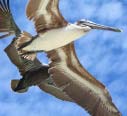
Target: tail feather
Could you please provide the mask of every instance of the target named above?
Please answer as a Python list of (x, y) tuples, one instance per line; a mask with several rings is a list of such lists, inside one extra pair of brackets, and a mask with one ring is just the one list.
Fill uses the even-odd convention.
[(0, 37), (1, 38), (3, 38), (7, 36), (7, 35), (10, 36), (11, 34), (15, 34), (17, 37), (19, 35), (21, 31), (20, 30), (16, 24), (11, 13), (10, 7), (9, 4), (9, 0), (0, 0), (0, 33), (5, 33), (3, 32), (9, 33), (1, 36)]

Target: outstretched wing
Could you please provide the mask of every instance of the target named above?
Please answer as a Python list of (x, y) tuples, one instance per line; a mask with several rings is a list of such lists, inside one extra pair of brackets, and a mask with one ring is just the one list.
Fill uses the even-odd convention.
[(27, 17), (31, 20), (32, 18), (35, 23), (35, 25), (37, 32), (41, 32), (40, 31), (52, 28), (56, 28), (58, 27), (65, 26), (67, 23), (61, 14), (59, 10), (59, 0), (35, 0), (37, 1), (33, 0), (29, 0), (29, 1), (26, 12)]
[[(63, 100), (69, 101), (73, 101), (66, 93), (62, 92), (60, 88), (56, 87), (54, 83), (53, 82), (48, 83), (48, 82), (43, 80), (48, 79), (49, 79), (49, 76), (47, 68), (48, 68), (40, 63), (37, 58), (33, 61), (28, 60), (21, 58), (18, 54), (13, 42), (4, 50), (12, 62), (14, 64), (15, 64), (21, 73), (22, 76), (25, 76), (26, 74), (26, 77), (23, 77), (21, 80), (24, 80), (24, 83), (23, 83), (19, 80), (13, 80), (12, 79), (11, 84), (12, 89), (14, 92), (19, 83), (20, 83), (22, 84), (20, 84), (21, 90), (15, 92), (25, 93), (23, 92), (25, 92), (29, 89), (27, 88), (33, 85), (38, 85), (40, 89), (51, 94), (60, 99)], [(9, 36), (12, 32), (12, 34), (16, 34), (16, 38), (17, 37), (19, 33), (20, 35), (20, 30), (17, 26), (14, 20), (13, 19), (10, 9), (9, 4), (9, 0), (0, 0), (0, 33), (3, 33), (8, 32), (7, 34), (0, 37), (0, 38), (4, 38), (8, 35)], [(23, 33), (30, 38), (32, 37), (32, 36), (26, 32)]]
[(120, 112), (118, 110), (113, 103), (111, 98), (108, 92), (103, 84), (102, 84), (93, 77), (82, 67), (77, 58), (75, 53), (73, 44), (71, 44), (69, 45), (50, 52), (48, 52), (48, 56), (51, 60), (52, 61), (50, 65), (49, 74), (50, 72), (51, 76), (58, 87), (60, 87), (65, 93), (69, 95), (69, 97), (73, 99), (76, 103), (88, 111), (91, 115), (92, 116), (121, 116)]
[(13, 19), (13, 17), (11, 13), (9, 4), (9, 0), (0, 0), (0, 33), (7, 33), (7, 34), (0, 36), (1, 39), (6, 37), (7, 36), (11, 35), (12, 34), (16, 34), (16, 35), (20, 34), (20, 30)]

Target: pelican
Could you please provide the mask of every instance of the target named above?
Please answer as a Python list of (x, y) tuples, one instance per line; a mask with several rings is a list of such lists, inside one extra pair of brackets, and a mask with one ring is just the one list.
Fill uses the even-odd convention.
[(106, 30), (117, 32), (121, 32), (121, 30), (116, 28), (97, 24), (87, 20), (80, 20), (73, 24), (68, 23), (63, 17), (60, 12), (59, 9), (58, 4), (59, 6), (59, 0), (36, 0), (36, 2), (33, 0), (29, 0), (27, 7), (26, 14), (28, 18), (28, 19), (33, 20), (36, 28), (37, 34), (38, 32), (37, 36), (33, 36), (22, 33), (20, 37), (17, 40), (15, 44), (16, 48), (19, 50), (19, 54), (23, 54), (22, 55), (24, 58), (27, 53), (39, 52), (43, 51), (46, 52), (48, 57), (51, 61), (49, 70), (48, 70), (50, 75), (53, 79), (57, 86), (62, 89), (65, 93), (69, 95), (69, 97), (73, 99), (75, 103), (76, 103), (85, 109), (92, 116), (121, 116), (120, 112), (119, 111), (112, 101), (112, 99), (109, 93), (104, 85), (97, 80), (90, 74), (86, 71), (80, 63), (76, 55), (73, 42), (79, 38), (85, 35), (91, 30), (93, 29)]
[[(21, 47), (19, 43), (20, 48), (24, 48), (21, 50), (28, 51), (37, 51), (43, 51), (47, 52), (58, 48), (66, 45), (76, 40), (85, 35), (91, 30), (95, 29), (102, 30), (106, 30), (118, 32), (121, 32), (121, 30), (116, 28), (102, 25), (94, 23), (94, 22), (88, 20), (84, 20), (82, 19), (73, 24), (70, 23), (65, 20), (61, 14), (58, 7), (59, 3), (59, 0), (37, 0), (35, 4), (35, 1), (33, 0), (29, 0), (29, 2), (26, 10), (26, 14), (28, 18), (28, 19), (33, 20), (38, 34), (37, 36), (33, 37), (24, 33), (22, 33), (21, 37), (24, 38), (21, 43), (22, 43), (24, 39), (28, 41), (27, 43), (22, 46)], [(32, 40), (30, 39), (31, 37), (32, 39)], [(61, 37), (62, 35), (62, 39)], [(29, 41), (30, 40), (32, 41)]]
[(12, 80), (11, 83), (11, 87), (14, 92), (22, 93), (27, 92), (29, 87), (34, 85), (38, 86), (41, 90), (46, 92), (62, 100), (71, 101), (73, 101), (70, 97), (59, 88), (57, 87), (56, 86), (51, 77), (50, 78), (48, 72), (49, 66), (47, 65), (43, 65), (36, 57), (34, 61), (32, 61), (25, 59), (18, 55), (18, 51), (16, 49), (14, 45), (14, 43), (20, 35), (21, 31), (17, 25), (16, 24), (11, 13), (10, 7), (9, 4), (9, 0), (0, 0), (0, 34), (4, 34), (1, 36), (0, 35), (0, 39), (2, 39), (11, 35), (15, 35), (15, 36), (12, 41), (10, 45), (8, 45), (5, 49), (5, 51), (7, 55), (10, 59), (13, 64), (17, 67), (22, 77), (20, 80), (16, 79)]

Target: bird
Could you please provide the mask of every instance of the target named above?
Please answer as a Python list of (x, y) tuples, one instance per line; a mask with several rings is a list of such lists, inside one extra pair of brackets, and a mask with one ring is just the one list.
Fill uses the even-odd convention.
[[(17, 49), (19, 54), (23, 57), (28, 54), (31, 53), (39, 52), (43, 52), (47, 53), (47, 57), (49, 58), (50, 62), (48, 71), (53, 80), (57, 86), (58, 87), (62, 89), (65, 93), (69, 95), (69, 97), (73, 99), (75, 103), (76, 103), (83, 108), (92, 116), (121, 116), (121, 113), (112, 101), (112, 99), (108, 91), (104, 85), (93, 77), (81, 64), (77, 57), (74, 46), (74, 41), (81, 37), (85, 35), (91, 30), (96, 29), (103, 30), (107, 30), (117, 32), (121, 32), (121, 30), (117, 28), (102, 25), (86, 20), (80, 20), (73, 24), (67, 22), (61, 14), (59, 8), (59, 0), (36, 0), (36, 2), (33, 0), (29, 0), (26, 11), (26, 14), (29, 20), (33, 20), (37, 33), (37, 35), (33, 37), (33, 36), (22, 33), (15, 43), (15, 45)], [(31, 60), (34, 59), (33, 57)]]
[[(43, 0), (37, 0), (35, 4), (35, 1), (33, 0), (29, 0), (29, 2), (26, 10), (26, 14), (28, 18), (28, 19), (33, 20), (36, 28), (37, 34), (38, 32), (37, 36), (33, 37), (24, 33), (21, 34), (21, 37), (28, 41), (29, 42), (27, 42), (21, 46), (18, 44), (20, 50), (22, 47), (22, 50), (27, 51), (33, 52), (36, 51), (46, 51), (44, 52), (50, 51), (57, 48), (64, 46), (78, 39), (83, 36), (84, 36), (91, 30), (95, 29), (102, 30), (106, 30), (118, 32), (121, 32), (121, 30), (117, 28), (101, 25), (88, 20), (82, 19), (78, 21), (73, 24), (67, 22), (61, 14), (59, 10), (59, 0), (47, 0), (49, 1)], [(20, 41), (22, 44), (23, 40), (22, 39), (22, 42)], [(62, 39), (61, 37), (62, 34)], [(32, 41), (29, 41), (30, 40)]]
[(49, 76), (48, 71), (49, 66), (47, 65), (42, 64), (37, 58), (33, 61), (28, 60), (23, 58), (19, 55), (18, 56), (18, 52), (16, 49), (14, 45), (14, 43), (17, 39), (19, 35), (20, 37), (21, 32), (20, 28), (16, 25), (15, 21), (13, 18), (10, 8), (9, 0), (0, 0), (0, 34), (3, 34), (0, 38), (1, 39), (5, 38), (11, 35), (12, 35), (16, 36), (12, 39), (12, 41), (4, 50), (7, 55), (13, 64), (16, 66), (20, 73), (22, 77), (20, 80), (16, 79), (13, 79), (11, 82), (11, 87), (14, 92), (22, 93), (27, 92), (29, 87), (37, 85), (35, 86), (37, 86), (43, 91), (52, 95), (59, 99), (69, 101), (73, 101), (68, 95), (63, 92), (60, 88), (56, 87), (56, 86), (51, 77)]

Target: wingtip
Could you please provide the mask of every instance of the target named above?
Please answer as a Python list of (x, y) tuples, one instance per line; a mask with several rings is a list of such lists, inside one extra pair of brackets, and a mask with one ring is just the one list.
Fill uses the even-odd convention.
[(122, 29), (118, 29), (117, 33), (118, 32), (123, 32), (123, 30)]
[(118, 28), (112, 28), (112, 31), (117, 32), (123, 32), (123, 30)]
[(20, 81), (18, 80), (12, 80), (11, 83), (11, 89), (15, 92), (19, 93), (23, 93), (28, 91), (28, 88), (22, 89), (17, 89), (17, 87)]
[(28, 91), (28, 88), (23, 88), (19, 87), (19, 84), (20, 80), (12, 80), (11, 83), (11, 89), (15, 92), (20, 93), (24, 93)]

